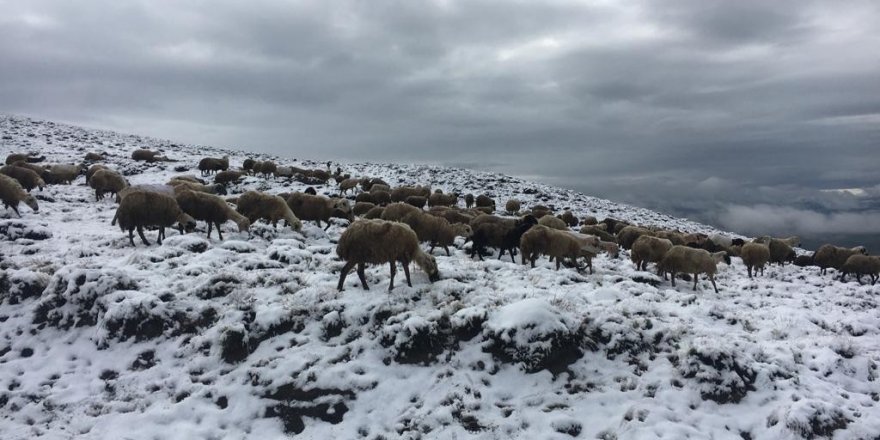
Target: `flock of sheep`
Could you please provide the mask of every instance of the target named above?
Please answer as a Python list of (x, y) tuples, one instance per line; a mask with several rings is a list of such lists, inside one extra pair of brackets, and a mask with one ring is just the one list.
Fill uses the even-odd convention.
[[(579, 218), (568, 209), (557, 216), (549, 206), (536, 205), (524, 210), (520, 201), (511, 199), (505, 203), (505, 216), (497, 216), (495, 201), (486, 195), (464, 195), (464, 207), (459, 206), (459, 194), (447, 194), (424, 185), (393, 187), (378, 177), (353, 178), (340, 170), (306, 169), (247, 159), (239, 170), (231, 170), (228, 157), (203, 159), (197, 164), (202, 176), (180, 175), (163, 184), (131, 185), (119, 172), (99, 163), (105, 157), (91, 152), (84, 159), (93, 165), (38, 165), (46, 158), (20, 154), (9, 155), (0, 171), (0, 199), (17, 213), (21, 201), (37, 213), (37, 201), (29, 192), (49, 184), (69, 184), (84, 173), (88, 185), (95, 190), (96, 201), (112, 194), (119, 205), (112, 222), (127, 232), (133, 247), (135, 230), (145, 245), (149, 245), (144, 228), (158, 228), (157, 244), (161, 244), (166, 227), (176, 226), (181, 233), (192, 232), (199, 221), (206, 223), (209, 238), (214, 227), (222, 241), (221, 226), (231, 220), (241, 232), (248, 231), (251, 224), (262, 219), (277, 227), (279, 220), (297, 232), (306, 220), (329, 226), (331, 217), (350, 221), (338, 241), (336, 253), (344, 262), (337, 288), (342, 291), (347, 274), (355, 268), (363, 288), (368, 289), (364, 270), (367, 264), (390, 264), (389, 291), (393, 288), (397, 262), (401, 262), (407, 282), (411, 286), (409, 264), (414, 261), (434, 282), (441, 276), (432, 252), (438, 245), (450, 256), (449, 248), (459, 236), (472, 243), (469, 256), (482, 259), (488, 248), (498, 248), (500, 260), (507, 252), (513, 262), (518, 251), (523, 265), (529, 262), (533, 268), (538, 256), (548, 256), (558, 270), (563, 263), (579, 270), (582, 259), (592, 274), (592, 258), (603, 252), (616, 259), (620, 247), (628, 250), (637, 270), (647, 270), (649, 262), (655, 264), (658, 275), (669, 276), (674, 287), (677, 274), (692, 275), (696, 291), (698, 276), (705, 273), (718, 293), (715, 277), (720, 262), (729, 263), (732, 256), (741, 258), (751, 278), (771, 263), (819, 266), (823, 275), (829, 267), (837, 269), (843, 281), (848, 274), (854, 274), (859, 282), (866, 274), (874, 285), (880, 275), (880, 257), (868, 256), (864, 246), (850, 249), (829, 245), (822, 246), (812, 255), (797, 256), (792, 248), (801, 245), (797, 237), (783, 238), (761, 237), (750, 242), (721, 235), (694, 234), (636, 225), (610, 218), (599, 221), (590, 215)], [(323, 197), (310, 186), (306, 191), (274, 195), (253, 191), (226, 198), (228, 187), (248, 175), (290, 178), (311, 185), (327, 184), (332, 178), (338, 185), (340, 197)], [(151, 150), (135, 150), (131, 156), (133, 160), (150, 162), (170, 160)], [(355, 192), (353, 205), (345, 194)], [(421, 242), (431, 245), (426, 253), (420, 246)], [(213, 176), (213, 184), (203, 180)]]

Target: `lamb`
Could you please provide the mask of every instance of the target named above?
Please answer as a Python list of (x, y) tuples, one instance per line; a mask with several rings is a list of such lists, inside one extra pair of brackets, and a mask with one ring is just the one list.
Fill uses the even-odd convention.
[(590, 254), (589, 259), (600, 251), (598, 247), (599, 241), (598, 237), (593, 237), (586, 243), (569, 232), (556, 230), (542, 225), (535, 225), (523, 234), (520, 241), (521, 263), (525, 264), (529, 260), (533, 269), (538, 255), (547, 255), (556, 260), (556, 269), (560, 269), (563, 259), (568, 258), (577, 266), (576, 258)]
[(453, 206), (457, 205), (458, 201), (458, 194), (453, 193), (447, 194), (439, 193), (435, 192), (428, 197), (427, 203), (429, 207), (440, 206)]
[(430, 196), (431, 192), (430, 187), (424, 186), (402, 186), (393, 189), (390, 194), (393, 202), (402, 202), (411, 196), (422, 196), (426, 198)]
[(617, 243), (617, 237), (609, 233), (604, 229), (600, 227), (605, 225), (585, 225), (587, 226), (582, 226), (579, 232), (583, 234), (593, 235), (597, 236), (602, 240), (608, 242)]
[(358, 179), (349, 178), (342, 180), (339, 184), (340, 194), (345, 194), (347, 191), (356, 189), (361, 180)]
[(351, 207), (347, 199), (332, 199), (321, 196), (311, 195), (300, 193), (293, 193), (287, 198), (287, 203), (293, 212), (300, 220), (307, 221), (316, 221), (317, 225), (321, 228), (321, 221), (327, 222), (327, 226), (323, 229), (328, 229), (330, 225), (329, 220), (332, 217), (344, 218), (350, 221), (354, 219), (351, 211)]
[(229, 157), (224, 155), (221, 159), (208, 157), (201, 159), (198, 165), (198, 168), (203, 176), (209, 175), (218, 171), (223, 171), (228, 170), (229, 166)]
[(861, 279), (863, 275), (868, 275), (871, 280), (871, 285), (875, 285), (877, 280), (880, 275), (880, 257), (874, 256), (870, 256), (859, 254), (855, 254), (848, 257), (842, 267), (841, 272), (840, 281), (845, 282), (845, 278), (847, 274), (856, 274), (858, 283), (862, 284)]
[(409, 204), (403, 203), (393, 203), (387, 206), (386, 206), (381, 218), (387, 221), (401, 221), (407, 215), (413, 213), (421, 213), (421, 210)]
[(405, 199), (406, 203), (413, 206), (418, 208), (421, 210), (424, 208), (427, 201), (426, 197), (420, 196), (410, 196)]
[(637, 238), (643, 235), (655, 236), (654, 232), (638, 226), (627, 225), (623, 227), (617, 235), (617, 242), (625, 249), (630, 249)]
[(638, 237), (634, 242), (631, 249), (631, 260), (636, 264), (636, 268), (640, 270), (647, 270), (647, 263), (655, 263), (659, 265), (666, 253), (673, 247), (673, 243), (668, 239), (655, 237), (647, 235), (643, 235)]
[(518, 212), (521, 208), (521, 202), (516, 199), (509, 199), (505, 205), (505, 210), (507, 214), (512, 215)]
[(840, 271), (848, 258), (852, 255), (858, 254), (867, 255), (867, 251), (863, 246), (858, 246), (850, 249), (834, 246), (830, 244), (824, 244), (814, 254), (814, 262), (820, 269), (820, 274), (826, 274), (828, 266)]
[(341, 270), (337, 290), (342, 291), (346, 275), (356, 266), (358, 276), (364, 289), (369, 290), (365, 275), (365, 264), (390, 264), (390, 273), (389, 292), (393, 289), (393, 285), (397, 261), (402, 263), (408, 286), (412, 287), (409, 269), (409, 261), (414, 261), (428, 276), (431, 283), (441, 279), (435, 258), (423, 252), (419, 246), (419, 240), (415, 232), (405, 224), (380, 220), (358, 220), (350, 225), (339, 238), (336, 251), (338, 256), (346, 262)]
[(771, 252), (768, 245), (759, 243), (748, 243), (743, 245), (740, 254), (744, 264), (746, 265), (749, 278), (753, 278), (753, 268), (756, 276), (759, 269), (762, 277), (764, 274), (764, 267), (770, 260), (771, 256)]
[(485, 194), (480, 194), (482, 195), (477, 196), (475, 200), (475, 205), (478, 207), (490, 207), (494, 212), (496, 204), (494, 200)]
[(472, 234), (472, 230), (469, 225), (455, 224), (451, 224), (444, 218), (433, 216), (423, 212), (411, 212), (401, 219), (402, 223), (405, 223), (413, 229), (421, 242), (429, 242), (431, 246), (428, 253), (432, 253), (436, 246), (441, 246), (449, 257), (451, 255), (448, 246), (453, 245), (456, 236), (462, 236), (469, 240)]
[(221, 228), (222, 224), (230, 220), (236, 223), (240, 232), (245, 232), (249, 230), (250, 222), (247, 218), (241, 215), (230, 207), (227, 202), (218, 196), (211, 194), (189, 190), (185, 190), (176, 195), (177, 202), (182, 210), (197, 220), (207, 222), (208, 227), (207, 236), (210, 238), (212, 226), (216, 225), (217, 233), (220, 240), (223, 240)]
[(362, 216), (377, 206), (373, 203), (369, 202), (356, 202), (352, 210), (354, 216)]
[(150, 244), (144, 234), (143, 227), (148, 226), (159, 226), (159, 231), (157, 238), (157, 244), (161, 245), (162, 240), (165, 236), (165, 227), (178, 223), (179, 230), (182, 234), (185, 229), (190, 230), (195, 227), (195, 220), (189, 215), (183, 212), (173, 196), (150, 191), (139, 190), (127, 193), (121, 202), (110, 225), (115, 225), (117, 221), (123, 232), (128, 231), (131, 245), (135, 246), (133, 236), (135, 228), (145, 246)]
[(699, 274), (703, 273), (707, 274), (711, 282), (716, 293), (718, 293), (718, 289), (715, 281), (715, 275), (717, 271), (717, 264), (723, 261), (730, 263), (729, 256), (724, 252), (720, 252), (712, 254), (705, 250), (691, 248), (686, 246), (676, 245), (669, 250), (661, 261), (659, 268), (662, 272), (670, 272), (672, 285), (675, 288), (675, 277), (677, 273), (687, 273), (693, 275), (694, 283), (693, 290), (696, 290)]
[(774, 238), (770, 238), (768, 245), (770, 253), (770, 263), (778, 263), (784, 266), (785, 262), (792, 262), (796, 259), (796, 254), (792, 248), (788, 243), (790, 241)]
[(469, 193), (464, 196), (466, 209), (470, 209), (475, 203), (475, 199), (473, 195)]
[(86, 172), (86, 184), (89, 185), (90, 183), (91, 177), (98, 171), (104, 169), (109, 169), (108, 167), (102, 164), (95, 164), (91, 166), (90, 166)]
[(570, 210), (566, 210), (559, 218), (565, 222), (569, 227), (574, 227), (578, 226), (579, 222), (577, 218)]
[(239, 171), (229, 170), (224, 170), (226, 171), (221, 171), (215, 174), (214, 183), (221, 184), (225, 185), (231, 183), (236, 182), (244, 177), (244, 173)]
[(7, 165), (0, 168), (0, 174), (2, 174), (17, 180), (22, 187), (29, 193), (34, 188), (39, 188), (41, 191), (45, 185), (45, 181), (37, 173), (30, 169), (9, 165)]
[(58, 165), (52, 165), (48, 170), (44, 170), (45, 172), (44, 177), (48, 184), (69, 184), (75, 180), (84, 170), (82, 165), (76, 165), (60, 164)]
[(136, 161), (145, 161), (150, 163), (160, 161), (167, 161), (167, 158), (159, 156), (159, 152), (149, 150), (145, 149), (139, 149), (132, 152), (131, 158)]
[(553, 229), (562, 230), (569, 230), (568, 226), (565, 221), (559, 218), (552, 216), (548, 215), (542, 217), (538, 219), (538, 224), (549, 227)]
[(31, 195), (25, 192), (19, 182), (12, 178), (0, 173), (0, 200), (2, 200), (5, 208), (12, 208), (17, 215), (21, 217), (18, 207), (19, 203), (23, 202), (35, 212), (38, 212), (38, 205), (36, 199)]
[(302, 229), (302, 225), (300, 220), (296, 216), (283, 198), (276, 196), (254, 191), (247, 191), (238, 198), (236, 211), (248, 218), (251, 223), (253, 223), (260, 219), (266, 219), (276, 228), (278, 220), (284, 220), (289, 227), (294, 231), (298, 231)]
[(96, 201), (102, 200), (106, 192), (114, 195), (129, 185), (127, 181), (119, 174), (114, 171), (107, 169), (100, 169), (92, 176), (89, 182), (90, 187), (95, 189)]
[(505, 251), (509, 252), (513, 263), (516, 248), (520, 247), (520, 242), (522, 235), (538, 222), (531, 214), (518, 219), (504, 219), (491, 215), (484, 214), (473, 219), (470, 225), (472, 229), (472, 248), (470, 257), (472, 258), (477, 254), (482, 261), (484, 248), (488, 246), (500, 248), (498, 258), (501, 259)]

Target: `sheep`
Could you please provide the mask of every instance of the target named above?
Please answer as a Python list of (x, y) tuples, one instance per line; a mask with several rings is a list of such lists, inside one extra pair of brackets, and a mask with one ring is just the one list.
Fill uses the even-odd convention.
[(391, 188), (388, 184), (380, 183), (375, 183), (370, 186), (369, 192), (374, 193), (381, 191), (388, 192), (390, 195), (391, 189)]
[(31, 195), (25, 192), (19, 182), (12, 178), (0, 173), (0, 200), (2, 200), (6, 209), (11, 207), (18, 216), (21, 217), (18, 207), (19, 203), (23, 202), (35, 212), (38, 212), (38, 205), (36, 199)]
[(410, 196), (405, 199), (406, 203), (415, 207), (419, 208), (420, 210), (424, 208), (427, 201), (426, 197), (420, 196)]
[(285, 178), (293, 178), (296, 174), (298, 169), (294, 167), (286, 166), (277, 166), (273, 174), (276, 179), (280, 177)]
[(534, 205), (531, 209), (532, 215), (539, 219), (552, 214), (552, 208), (542, 205)]
[(476, 206), (478, 207), (471, 208), (471, 210), (470, 211), (474, 213), (474, 215), (486, 214), (490, 215), (494, 213), (495, 210), (494, 207), (486, 206)]
[[(474, 217), (465, 213), (460, 210), (443, 207), (435, 207), (428, 211), (429, 214), (444, 218), (451, 223), (470, 224)], [(439, 208), (446, 208), (444, 209), (437, 209)]]
[(617, 243), (617, 237), (609, 233), (604, 229), (600, 227), (605, 225), (585, 225), (587, 226), (582, 226), (579, 232), (583, 234), (594, 235), (598, 236), (602, 240), (608, 242)]
[(559, 218), (565, 222), (569, 227), (578, 227), (579, 221), (577, 218), (570, 210), (566, 210)]
[(445, 251), (447, 256), (451, 255), (448, 246), (454, 244), (455, 237), (462, 236), (469, 240), (472, 234), (472, 230), (469, 225), (455, 224), (451, 224), (444, 218), (433, 216), (423, 212), (412, 212), (402, 217), (401, 222), (410, 226), (416, 233), (421, 242), (429, 242), (431, 246), (428, 253), (432, 253), (436, 246), (441, 246)]
[(861, 278), (864, 274), (870, 276), (871, 281), (871, 285), (875, 285), (877, 280), (880, 275), (880, 257), (874, 256), (870, 256), (859, 254), (855, 254), (848, 257), (842, 266), (840, 280), (841, 282), (845, 282), (845, 278), (847, 274), (856, 274), (858, 283), (862, 285)]
[(47, 183), (54, 184), (69, 184), (75, 180), (78, 176), (84, 172), (83, 166), (79, 165), (57, 164), (59, 165), (53, 165), (47, 170), (45, 170), (44, 179)]
[(175, 187), (171, 185), (141, 184), (128, 186), (116, 192), (116, 202), (119, 203), (129, 194), (135, 192), (151, 192), (170, 196), (171, 197), (175, 197)]
[(236, 211), (246, 217), (252, 224), (260, 219), (265, 219), (271, 223), (273, 227), (277, 227), (277, 221), (282, 220), (295, 231), (299, 231), (303, 228), (301, 222), (296, 216), (283, 198), (255, 191), (247, 191), (238, 198)]
[(229, 157), (224, 155), (221, 159), (208, 157), (201, 159), (198, 165), (198, 168), (203, 176), (209, 175), (216, 172), (228, 170), (229, 166)]
[(22, 161), (17, 161), (10, 165), (17, 167), (25, 168), (35, 172), (38, 175), (47, 183), (53, 183), (49, 181), (49, 168), (35, 164)]
[(375, 204), (375, 200), (370, 192), (360, 192), (355, 198), (355, 203), (368, 203)]
[(505, 205), (505, 210), (507, 214), (512, 215), (518, 212), (521, 208), (521, 202), (516, 199), (509, 199)]
[(796, 259), (796, 254), (786, 240), (771, 238), (769, 241), (768, 245), (770, 253), (770, 263), (778, 263), (784, 266), (785, 262), (792, 262)]
[(405, 203), (393, 203), (386, 206), (381, 218), (387, 221), (401, 221), (405, 216), (414, 212), (418, 213), (422, 212), (419, 208)]
[(768, 245), (759, 243), (746, 243), (741, 250), (740, 255), (744, 264), (746, 265), (749, 278), (753, 278), (753, 269), (756, 276), (759, 269), (762, 277), (764, 274), (764, 267), (770, 260), (771, 256), (771, 252)]
[(596, 217), (592, 216), (586, 216), (581, 219), (581, 223), (588, 226), (593, 225), (597, 225), (598, 221)]
[(219, 195), (227, 195), (227, 191), (224, 185), (218, 183), (207, 185), (196, 183), (189, 181), (172, 179), (169, 183), (174, 189), (176, 193), (178, 193), (184, 190), (190, 190)]
[(345, 194), (347, 191), (356, 189), (361, 180), (358, 179), (349, 178), (342, 180), (339, 184), (340, 194)]
[(623, 227), (617, 235), (617, 242), (625, 249), (630, 249), (635, 241), (639, 236), (646, 235), (655, 236), (654, 232), (638, 226), (627, 225)]
[(435, 192), (428, 197), (427, 203), (429, 207), (440, 206), (453, 206), (457, 205), (458, 201), (458, 194), (454, 193), (448, 194), (439, 193)]
[(127, 181), (119, 174), (114, 171), (107, 169), (100, 169), (92, 176), (89, 182), (90, 187), (95, 189), (96, 201), (103, 199), (105, 192), (114, 195), (129, 185)]
[(390, 194), (393, 202), (401, 202), (405, 201), (407, 197), (414, 196), (422, 196), (426, 198), (431, 195), (430, 187), (416, 186), (402, 186), (393, 189)]
[(380, 219), (385, 210), (385, 207), (380, 206), (376, 206), (371, 209), (362, 216), (365, 219)]
[(136, 161), (143, 161), (150, 162), (165, 161), (168, 159), (159, 155), (159, 152), (149, 150), (145, 149), (139, 149), (132, 152), (131, 158)]
[(102, 164), (95, 164), (90, 166), (86, 172), (86, 184), (89, 185), (90, 183), (91, 177), (98, 171), (104, 169), (109, 169), (108, 167)]
[(782, 242), (790, 247), (799, 247), (801, 244), (801, 239), (797, 236), (793, 236), (785, 238), (775, 238), (767, 236), (761, 236), (753, 241), (757, 243), (768, 244), (774, 239)]
[(352, 209), (353, 215), (358, 216), (362, 216), (377, 206), (373, 203), (369, 202), (357, 202)]
[(41, 162), (45, 160), (45, 156), (36, 157), (26, 154), (18, 153), (14, 153), (7, 156), (5, 164), (9, 165), (19, 161), (30, 163), (37, 163)]
[(337, 255), (346, 262), (341, 270), (337, 290), (342, 291), (346, 275), (356, 266), (358, 276), (365, 291), (369, 289), (364, 272), (366, 264), (390, 264), (390, 279), (388, 291), (392, 291), (397, 261), (402, 263), (408, 286), (412, 287), (409, 269), (409, 264), (412, 260), (427, 274), (431, 283), (441, 279), (435, 258), (422, 251), (416, 233), (406, 224), (377, 220), (358, 220), (350, 225), (340, 236), (336, 249)]
[(469, 193), (464, 196), (465, 204), (466, 208), (469, 209), (475, 204), (475, 199), (473, 195)]
[(373, 186), (378, 185), (383, 185), (386, 187), (386, 191), (390, 192), (390, 186), (383, 180), (379, 178), (363, 178), (360, 183), (363, 190), (368, 192), (371, 191)]
[(90, 152), (85, 155), (84, 160), (84, 161), (89, 162), (94, 162), (101, 161), (105, 160), (105, 159), (104, 155), (100, 153)]
[(568, 226), (566, 222), (559, 218), (552, 216), (548, 215), (542, 217), (538, 219), (538, 224), (559, 230), (569, 230)]
[(608, 254), (610, 258), (617, 258), (619, 255), (619, 245), (615, 242), (602, 240), (600, 243), (600, 248)]
[(667, 252), (673, 247), (673, 243), (668, 239), (646, 235), (638, 237), (634, 242), (631, 249), (631, 260), (635, 263), (638, 270), (647, 270), (648, 263), (654, 263), (659, 264)]
[[(675, 231), (665, 230), (658, 230), (653, 232), (653, 236), (669, 240), (674, 245), (687, 245), (688, 243), (684, 236), (685, 235)], [(696, 246), (690, 246), (700, 248), (702, 247)]]
[(256, 163), (254, 159), (250, 158), (246, 158), (243, 162), (242, 166), (242, 170), (248, 175), (253, 174), (253, 171), (255, 163)]
[(618, 224), (630, 225), (630, 223), (625, 221), (607, 217), (598, 223), (601, 225), (602, 224), (606, 225), (606, 230), (610, 233), (616, 233), (616, 228)]
[(533, 268), (538, 255), (547, 255), (556, 260), (556, 270), (560, 268), (562, 261), (567, 257), (577, 266), (576, 260), (587, 253), (595, 255), (600, 251), (598, 247), (600, 240), (596, 237), (592, 237), (586, 242), (566, 231), (560, 231), (541, 225), (535, 225), (522, 234), (520, 242), (521, 262), (524, 266), (528, 260)]
[(212, 226), (216, 225), (217, 233), (220, 240), (223, 240), (221, 228), (222, 224), (230, 220), (236, 223), (240, 232), (245, 232), (249, 230), (250, 224), (249, 220), (231, 208), (226, 201), (218, 196), (201, 192), (189, 190), (185, 190), (176, 195), (177, 202), (182, 210), (197, 220), (206, 222), (208, 226), (207, 235), (209, 239), (212, 231)]
[(221, 184), (225, 185), (231, 183), (236, 182), (244, 177), (244, 173), (239, 171), (229, 170), (224, 170), (226, 171), (221, 171), (215, 174), (214, 183)]
[(714, 243), (719, 246), (725, 247), (726, 248), (730, 248), (733, 244), (733, 238), (728, 236), (723, 235), (719, 233), (712, 233), (708, 238), (708, 240)]
[(494, 200), (485, 194), (481, 194), (476, 197), (475, 202), (475, 206), (480, 207), (490, 207), (494, 211), (496, 204)]
[(370, 193), (374, 201), (377, 205), (384, 206), (392, 203), (393, 200), (389, 192), (385, 191), (378, 191)]
[(590, 274), (593, 274), (593, 270), (592, 259), (602, 250), (606, 250), (611, 255), (616, 256), (617, 245), (614, 243), (606, 243), (611, 246), (602, 245), (606, 242), (603, 242), (597, 237), (591, 235), (583, 234), (571, 231), (563, 231), (566, 233), (577, 239), (580, 243), (581, 247), (580, 256), (584, 258), (586, 264), (589, 269)]
[(304, 221), (316, 221), (317, 225), (321, 228), (321, 220), (327, 223), (325, 230), (330, 227), (329, 219), (332, 217), (344, 218), (350, 221), (354, 220), (349, 202), (345, 199), (332, 199), (321, 196), (311, 195), (300, 193), (292, 193), (287, 200), (287, 204), (298, 218)]
[(470, 224), (472, 231), (472, 247), (470, 257), (479, 256), (479, 260), (483, 260), (483, 251), (486, 246), (496, 247), (500, 249), (498, 259), (501, 259), (505, 251), (509, 252), (514, 263), (515, 250), (520, 246), (520, 240), (523, 234), (533, 226), (537, 224), (537, 219), (530, 215), (525, 216), (519, 219), (505, 219), (491, 215), (484, 214), (473, 219)]
[(34, 188), (39, 188), (41, 191), (45, 185), (45, 181), (41, 178), (39, 174), (30, 169), (9, 165), (0, 167), (0, 173), (17, 180), (22, 187), (29, 193)]
[(720, 252), (712, 254), (705, 250), (691, 248), (686, 246), (676, 245), (669, 250), (661, 261), (659, 268), (661, 272), (669, 272), (671, 277), (672, 286), (675, 287), (675, 277), (677, 273), (685, 273), (693, 275), (694, 283), (693, 290), (696, 290), (699, 274), (703, 273), (707, 274), (711, 282), (716, 293), (718, 293), (718, 289), (715, 281), (715, 275), (717, 271), (717, 264), (724, 260), (729, 265), (729, 256), (724, 252)]
[(858, 254), (867, 255), (867, 251), (863, 246), (858, 246), (850, 249), (834, 246), (830, 244), (824, 244), (814, 254), (814, 262), (816, 266), (820, 267), (820, 274), (826, 274), (828, 266), (840, 271), (846, 261), (851, 255)]
[(303, 192), (304, 194), (313, 195), (317, 195), (317, 192), (315, 188), (310, 186), (311, 187), (307, 187)]
[(805, 255), (798, 255), (793, 263), (795, 266), (802, 267), (815, 266), (814, 258), (814, 254)]
[[(317, 169), (313, 169), (309, 170), (305, 170), (305, 176), (315, 180), (321, 181), (322, 183), (326, 183), (332, 176), (328, 171)], [(269, 161), (270, 166), (275, 164)], [(264, 163), (264, 170), (266, 166), (266, 163)]]
[(165, 227), (172, 225), (176, 222), (181, 233), (186, 229), (190, 230), (195, 227), (195, 220), (189, 215), (182, 211), (176, 200), (173, 196), (151, 191), (139, 190), (128, 192), (121, 201), (110, 225), (115, 225), (118, 220), (122, 232), (128, 231), (131, 245), (135, 246), (133, 237), (135, 228), (145, 245), (150, 246), (144, 234), (143, 227), (148, 226), (159, 226), (159, 231), (157, 238), (157, 244), (161, 245), (165, 234)]
[(207, 183), (206, 181), (197, 177), (193, 175), (177, 175), (170, 178), (168, 184), (173, 185), (175, 181), (182, 181), (194, 183), (201, 184), (203, 185)]

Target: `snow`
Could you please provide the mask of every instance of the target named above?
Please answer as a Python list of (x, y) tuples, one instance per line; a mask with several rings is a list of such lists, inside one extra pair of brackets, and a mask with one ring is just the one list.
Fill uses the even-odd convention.
[[(719, 267), (717, 295), (702, 277), (695, 292), (687, 281), (673, 286), (652, 273), (636, 270), (624, 250), (617, 260), (601, 253), (594, 261), (595, 274), (557, 269), (543, 258), (534, 269), (503, 259), (470, 260), (460, 239), (451, 257), (436, 249), (442, 280), (432, 284), (420, 269), (412, 269), (413, 288), (400, 282), (388, 293), (388, 265), (367, 267), (368, 292), (351, 276), (342, 293), (335, 290), (341, 264), (334, 247), (347, 222), (335, 220), (327, 231), (307, 222), (300, 233), (259, 222), (242, 234), (232, 222), (224, 225), (224, 241), (206, 238), (205, 224), (185, 236), (171, 228), (162, 246), (130, 246), (127, 235), (110, 225), (116, 206), (112, 200), (96, 201), (81, 176), (73, 183), (33, 191), (40, 205), (39, 214), (22, 205), (20, 219), (10, 210), (0, 213), (0, 435), (3, 439), (58, 438), (282, 438), (298, 434), (303, 438), (661, 438), (786, 439), (809, 438), (874, 438), (880, 435), (880, 340), (879, 287), (840, 282), (811, 268), (769, 266), (765, 276), (749, 279), (739, 258)], [(173, 175), (194, 174), (200, 157), (229, 155), (233, 167), (249, 157), (302, 167), (323, 168), (325, 162), (250, 154), (76, 127), (12, 116), (0, 116), (0, 157), (22, 151), (47, 155), (48, 163), (78, 163), (88, 151), (108, 152), (107, 164), (125, 173), (132, 184), (164, 184)], [(709, 234), (723, 231), (681, 219), (503, 175), (421, 165), (347, 163), (338, 165), (355, 176), (380, 177), (392, 184), (427, 183), (447, 191), (490, 193), (501, 207), (511, 197), (575, 212)], [(307, 186), (293, 181), (249, 177), (229, 190), (229, 198), (252, 188), (274, 193), (302, 190)], [(176, 162), (133, 163), (128, 156), (136, 147), (160, 150)], [(317, 185), (318, 193), (336, 195), (335, 187)]]

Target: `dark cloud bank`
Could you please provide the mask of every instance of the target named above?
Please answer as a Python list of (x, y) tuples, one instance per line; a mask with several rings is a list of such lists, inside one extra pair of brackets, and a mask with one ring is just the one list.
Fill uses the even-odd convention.
[(0, 3), (0, 111), (175, 139), (305, 157), (455, 164), (524, 176), (708, 222), (744, 233), (802, 234), (815, 242), (830, 237), (846, 242), (877, 240), (880, 230), (877, 165), (880, 159), (880, 7), (876, 1), (832, 2), (789, 1), (551, 2), (465, 1), (275, 2), (80, 2), (38, 1)]

